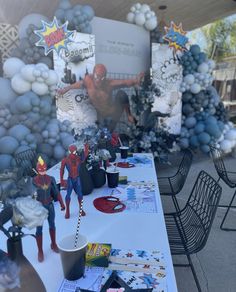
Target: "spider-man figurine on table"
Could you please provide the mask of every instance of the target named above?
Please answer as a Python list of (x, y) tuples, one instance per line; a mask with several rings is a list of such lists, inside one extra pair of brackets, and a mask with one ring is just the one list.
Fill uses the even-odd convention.
[[(68, 151), (69, 149), (69, 155), (63, 159), (61, 163), (60, 174), (60, 182), (62, 187), (66, 187), (67, 188), (67, 192), (65, 200), (66, 202), (66, 210), (65, 217), (66, 219), (70, 218), (70, 208), (71, 194), (73, 190), (74, 190), (78, 197), (78, 201), (80, 206), (82, 201), (83, 196), (81, 188), (80, 173), (80, 167), (81, 163), (83, 163), (87, 157), (88, 156), (89, 148), (88, 144), (85, 144), (84, 151), (84, 155), (80, 157), (77, 153), (77, 147), (74, 145), (69, 146)], [(67, 181), (63, 179), (65, 166), (68, 172), (68, 176)], [(83, 209), (82, 214), (82, 216), (85, 216), (86, 214)]]
[[(42, 203), (42, 204), (48, 211), (48, 216), (49, 230), (51, 241), (51, 248), (54, 252), (59, 253), (58, 247), (56, 243), (55, 213), (53, 202), (58, 200), (61, 206), (61, 210), (65, 209), (64, 203), (63, 201), (55, 180), (53, 177), (46, 174), (47, 166), (43, 159), (39, 156), (38, 161), (36, 166), (37, 174), (33, 179), (33, 184), (36, 188), (37, 196), (37, 200)], [(42, 226), (38, 226), (36, 229), (36, 238), (38, 249), (38, 261), (41, 262), (44, 260), (44, 255), (42, 245), (43, 234), (42, 233)]]

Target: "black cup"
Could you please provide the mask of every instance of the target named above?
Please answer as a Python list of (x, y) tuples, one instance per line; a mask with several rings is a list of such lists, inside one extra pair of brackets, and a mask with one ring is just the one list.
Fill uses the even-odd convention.
[(86, 237), (79, 235), (77, 247), (74, 247), (75, 239), (75, 235), (71, 235), (62, 239), (60, 243), (58, 245), (61, 258), (62, 265), (65, 279), (72, 281), (79, 279), (84, 275), (86, 258), (86, 251), (88, 242), (87, 241)]
[(120, 149), (121, 157), (122, 159), (126, 159), (128, 157), (128, 153), (129, 147), (125, 146), (122, 146), (118, 149)]
[(111, 170), (107, 169), (106, 173), (107, 175), (107, 179), (108, 187), (110, 188), (114, 188), (118, 186), (119, 178), (119, 171)]

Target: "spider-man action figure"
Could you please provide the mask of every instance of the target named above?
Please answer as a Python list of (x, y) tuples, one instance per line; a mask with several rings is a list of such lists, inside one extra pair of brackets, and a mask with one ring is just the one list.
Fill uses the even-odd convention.
[[(84, 157), (80, 157), (77, 153), (77, 147), (74, 145), (69, 146), (68, 151), (69, 149), (69, 155), (63, 159), (61, 163), (60, 174), (60, 178), (61, 186), (67, 188), (67, 192), (65, 200), (66, 202), (66, 210), (65, 217), (66, 219), (70, 218), (70, 206), (71, 196), (72, 190), (74, 190), (78, 197), (78, 201), (80, 206), (83, 197), (81, 188), (80, 173), (80, 166), (82, 162), (84, 162), (88, 155), (89, 147), (87, 143), (85, 146), (84, 153)], [(65, 166), (69, 174), (68, 175), (67, 182), (63, 179)], [(86, 214), (83, 209), (82, 214), (82, 216), (85, 216)]]
[[(36, 188), (37, 196), (37, 200), (42, 203), (42, 204), (48, 211), (48, 216), (49, 230), (51, 241), (51, 248), (54, 252), (59, 253), (58, 247), (56, 243), (55, 224), (55, 212), (53, 202), (58, 200), (61, 206), (61, 210), (64, 210), (65, 208), (63, 201), (55, 180), (53, 177), (46, 174), (47, 166), (43, 159), (39, 156), (38, 162), (36, 166), (36, 169), (38, 173), (33, 179), (33, 183)], [(44, 255), (42, 245), (42, 241), (43, 237), (42, 232), (42, 226), (38, 226), (36, 229), (36, 238), (38, 249), (38, 261), (41, 262), (44, 260)]]

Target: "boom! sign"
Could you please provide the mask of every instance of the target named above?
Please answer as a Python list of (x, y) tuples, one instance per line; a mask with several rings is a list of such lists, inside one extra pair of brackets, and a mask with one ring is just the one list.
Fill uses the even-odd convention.
[(48, 23), (42, 20), (43, 28), (39, 30), (35, 30), (34, 33), (38, 35), (40, 39), (36, 44), (36, 46), (40, 46), (44, 47), (45, 51), (45, 55), (48, 55), (51, 51), (55, 51), (59, 54), (60, 50), (63, 49), (67, 50), (67, 44), (73, 41), (70, 38), (74, 32), (72, 31), (68, 31), (67, 28), (68, 22), (66, 22), (61, 26), (60, 27), (58, 23), (56, 18), (55, 16), (52, 23)]

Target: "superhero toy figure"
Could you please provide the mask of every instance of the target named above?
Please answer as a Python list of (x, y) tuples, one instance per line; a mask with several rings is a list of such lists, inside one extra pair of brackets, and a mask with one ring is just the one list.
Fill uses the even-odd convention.
[[(64, 204), (55, 180), (53, 177), (46, 174), (47, 166), (43, 159), (39, 156), (38, 161), (36, 166), (37, 174), (33, 179), (33, 185), (35, 186), (37, 194), (37, 200), (42, 203), (43, 206), (48, 210), (48, 214), (49, 232), (51, 240), (51, 248), (54, 252), (59, 253), (58, 247), (56, 243), (55, 213), (53, 202), (58, 200), (61, 206), (61, 210), (64, 210), (65, 208)], [(38, 248), (38, 261), (42, 263), (44, 259), (43, 246), (43, 237), (42, 230), (43, 226), (38, 226), (36, 229), (36, 240)]]
[[(62, 187), (66, 187), (67, 191), (66, 198), (65, 197), (66, 205), (66, 210), (65, 217), (66, 219), (70, 218), (70, 208), (71, 194), (73, 189), (78, 197), (79, 206), (81, 203), (83, 197), (81, 188), (80, 173), (80, 166), (82, 162), (84, 162), (88, 155), (89, 147), (87, 143), (85, 146), (84, 153), (83, 157), (80, 157), (77, 153), (77, 147), (74, 145), (69, 146), (68, 151), (69, 149), (69, 155), (63, 159), (61, 163), (60, 174), (60, 179), (61, 185)], [(68, 172), (68, 176), (67, 181), (63, 179), (65, 166)], [(83, 209), (82, 214), (82, 216), (85, 216), (86, 214)]]

